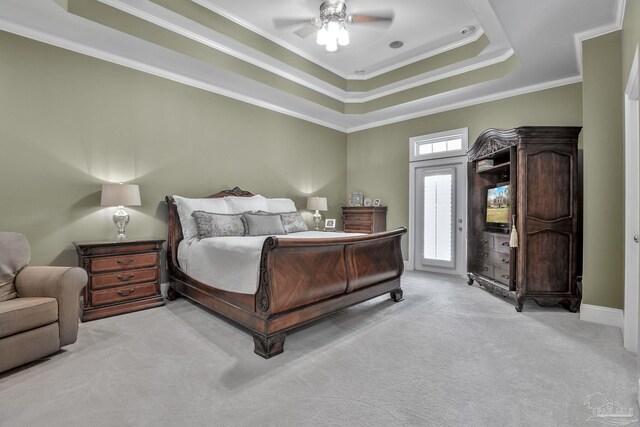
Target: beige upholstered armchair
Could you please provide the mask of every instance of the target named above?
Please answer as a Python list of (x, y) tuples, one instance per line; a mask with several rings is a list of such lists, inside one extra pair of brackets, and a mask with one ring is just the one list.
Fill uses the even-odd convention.
[(87, 274), (83, 269), (76, 267), (28, 267), (31, 257), (29, 243), (23, 234), (0, 231), (0, 372), (13, 368), (56, 352), (61, 347), (76, 342), (78, 329), (79, 297), (81, 291), (87, 283)]

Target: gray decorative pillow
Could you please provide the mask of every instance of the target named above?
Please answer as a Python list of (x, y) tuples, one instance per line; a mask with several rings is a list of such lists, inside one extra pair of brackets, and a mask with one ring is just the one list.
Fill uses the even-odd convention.
[(244, 221), (242, 214), (219, 214), (203, 211), (193, 211), (192, 216), (195, 220), (197, 231), (197, 238), (200, 239), (212, 237), (239, 236), (243, 236), (247, 234)]
[(282, 220), (283, 226), (286, 232), (289, 233), (295, 232), (308, 231), (308, 228), (300, 212), (294, 211), (295, 212), (280, 213)]
[(248, 235), (252, 236), (275, 235), (282, 235), (286, 234), (280, 214), (264, 214), (258, 213), (246, 212), (243, 214), (247, 228)]

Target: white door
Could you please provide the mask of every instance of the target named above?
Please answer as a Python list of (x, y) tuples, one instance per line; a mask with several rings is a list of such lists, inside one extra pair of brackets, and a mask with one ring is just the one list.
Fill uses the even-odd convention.
[(420, 162), (415, 165), (415, 194), (414, 231), (415, 235), (414, 262), (414, 268), (420, 270), (464, 276), (466, 272), (466, 164), (467, 158), (466, 157)]

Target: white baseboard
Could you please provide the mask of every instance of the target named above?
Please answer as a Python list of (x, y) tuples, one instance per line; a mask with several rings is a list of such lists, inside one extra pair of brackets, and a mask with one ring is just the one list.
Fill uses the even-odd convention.
[(623, 310), (587, 304), (581, 304), (580, 311), (580, 319), (586, 321), (621, 328), (623, 328), (624, 321)]

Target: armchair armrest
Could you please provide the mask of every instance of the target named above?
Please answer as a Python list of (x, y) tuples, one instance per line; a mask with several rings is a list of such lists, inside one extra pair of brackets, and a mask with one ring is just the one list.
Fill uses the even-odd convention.
[(47, 297), (56, 298), (58, 302), (58, 314), (60, 337), (60, 347), (76, 342), (78, 329), (78, 304), (80, 293), (87, 283), (87, 272), (79, 267), (28, 266), (20, 271), (15, 280), (16, 289), (21, 297)]

